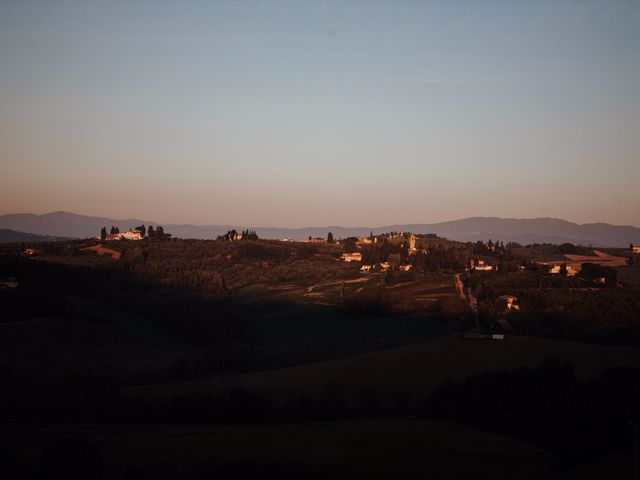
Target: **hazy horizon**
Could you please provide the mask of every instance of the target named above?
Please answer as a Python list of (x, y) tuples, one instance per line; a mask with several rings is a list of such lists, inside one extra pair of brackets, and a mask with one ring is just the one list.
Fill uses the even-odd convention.
[(190, 225), (198, 227), (203, 226), (208, 226), (223, 225), (247, 228), (270, 228), (293, 229), (320, 228), (328, 228), (335, 227), (351, 229), (364, 228), (378, 228), (388, 226), (403, 225), (433, 224), (460, 221), (475, 218), (496, 218), (504, 220), (532, 220), (549, 219), (566, 221), (580, 225), (587, 224), (610, 224), (616, 226), (628, 226), (640, 228), (640, 225), (626, 224), (613, 224), (604, 221), (582, 222), (576, 222), (569, 219), (551, 216), (543, 217), (504, 217), (493, 215), (472, 215), (436, 221), (413, 221), (400, 223), (395, 222), (376, 224), (346, 224), (330, 223), (324, 224), (312, 223), (300, 225), (256, 224), (245, 224), (236, 222), (224, 223), (213, 222), (207, 223), (169, 222), (154, 218), (147, 218), (143, 216), (133, 215), (116, 216), (112, 215), (101, 215), (61, 210), (37, 212), (0, 212), (0, 216), (9, 215), (46, 215), (64, 213), (89, 217), (97, 218), (101, 217), (119, 221), (132, 220), (137, 220), (147, 222), (151, 224), (174, 225)]
[(555, 217), (582, 224), (596, 222), (640, 226), (640, 195), (636, 192), (640, 171), (640, 28), (640, 2), (608, 1), (581, 2), (293, 2), (89, 2), (0, 2), (0, 205), (3, 213), (43, 213), (61, 210), (111, 218), (138, 218), (175, 224), (223, 224), (298, 228), (313, 225), (372, 226), (438, 222), (477, 216), (516, 218)]

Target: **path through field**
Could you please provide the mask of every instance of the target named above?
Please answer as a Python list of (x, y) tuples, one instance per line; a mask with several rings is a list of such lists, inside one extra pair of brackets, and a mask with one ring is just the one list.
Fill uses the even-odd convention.
[(308, 287), (307, 291), (305, 295), (311, 294), (317, 288), (325, 287), (330, 286), (342, 284), (347, 284), (360, 283), (368, 281), (370, 279), (367, 277), (361, 277), (361, 278), (346, 280), (341, 280), (322, 284), (318, 284)]
[(121, 253), (113, 249), (107, 248), (101, 244), (99, 245), (83, 248), (80, 250), (85, 251), (92, 251), (100, 255), (110, 255), (113, 259), (118, 260), (121, 258)]

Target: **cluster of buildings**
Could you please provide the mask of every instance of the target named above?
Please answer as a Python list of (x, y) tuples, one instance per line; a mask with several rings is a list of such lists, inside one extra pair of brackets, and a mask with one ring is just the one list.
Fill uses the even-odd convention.
[(143, 240), (143, 236), (141, 232), (137, 230), (128, 230), (128, 231), (111, 234), (107, 234), (106, 240), (110, 241), (117, 240), (132, 240), (136, 241), (139, 240)]
[(354, 261), (359, 262), (363, 261), (362, 260), (362, 254), (359, 252), (346, 252), (341, 255), (342, 260), (349, 263)]
[[(566, 264), (567, 275), (568, 277), (572, 277), (578, 274), (579, 270), (574, 266), (570, 264)], [(561, 274), (563, 266), (563, 264), (552, 264), (550, 270), (549, 268), (549, 273), (554, 274)]]

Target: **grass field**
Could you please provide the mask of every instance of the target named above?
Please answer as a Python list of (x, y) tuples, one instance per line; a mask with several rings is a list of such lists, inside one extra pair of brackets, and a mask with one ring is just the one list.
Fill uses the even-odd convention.
[(0, 323), (0, 365), (26, 372), (35, 379), (46, 384), (59, 382), (71, 371), (108, 366), (110, 370), (132, 379), (152, 375), (167, 369), (176, 361), (177, 356), (193, 356), (198, 352), (197, 348), (150, 326), (141, 319), (120, 312), (110, 317), (113, 322), (107, 323), (74, 321), (63, 319), (37, 319), (19, 322)]
[(402, 347), (394, 348), (333, 360), (319, 362), (279, 369), (234, 376), (216, 377), (190, 381), (141, 387), (132, 387), (125, 390), (125, 394), (147, 398), (160, 397), (192, 392), (213, 391), (231, 386), (237, 386), (271, 393), (277, 396), (287, 397), (293, 394), (320, 392), (327, 384), (340, 384), (352, 390), (374, 387), (387, 392), (408, 391), (414, 395), (428, 395), (448, 379), (461, 379), (466, 376), (493, 370), (512, 369), (521, 366), (537, 366), (548, 358), (555, 358), (572, 363), (579, 375), (586, 377), (597, 376), (606, 368), (621, 365), (640, 366), (640, 348), (628, 347), (603, 346), (552, 339), (510, 336), (503, 342), (483, 340), (463, 340), (456, 335)]
[(98, 245), (87, 247), (80, 249), (80, 251), (89, 251), (94, 252), (101, 256), (108, 255), (112, 258), (116, 260), (120, 259), (122, 254), (118, 251), (110, 248), (104, 247), (102, 244)]
[(247, 460), (258, 464), (300, 462), (335, 478), (414, 478), (467, 479), (487, 478), (498, 479), (531, 479), (546, 478), (549, 456), (544, 450), (530, 444), (456, 424), (408, 419), (387, 419), (389, 420), (283, 425), (214, 427), (207, 426), (65, 425), (34, 426), (29, 428), (8, 426), (0, 436), (3, 447), (10, 443), (18, 460), (36, 466), (38, 453), (50, 442), (60, 437), (81, 436), (96, 444), (102, 452), (105, 465), (105, 479), (121, 479), (125, 468), (135, 466), (146, 472), (149, 478), (185, 478), (200, 465)]

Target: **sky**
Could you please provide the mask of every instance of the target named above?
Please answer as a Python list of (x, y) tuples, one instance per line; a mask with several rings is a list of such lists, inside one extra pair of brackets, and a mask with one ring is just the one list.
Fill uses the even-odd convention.
[(640, 226), (640, 1), (573, 1), (374, 1), (46, 1), (0, 0), (0, 213), (67, 211), (118, 218), (135, 217), (159, 222), (291, 227), (332, 225), (359, 226), (446, 221), (470, 216), (557, 217), (580, 223), (599, 221)]

